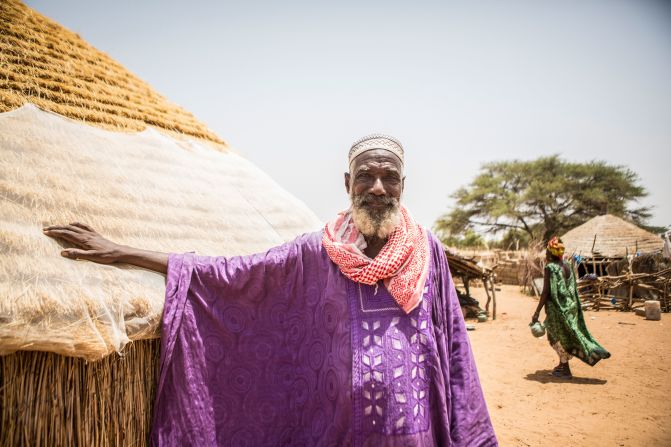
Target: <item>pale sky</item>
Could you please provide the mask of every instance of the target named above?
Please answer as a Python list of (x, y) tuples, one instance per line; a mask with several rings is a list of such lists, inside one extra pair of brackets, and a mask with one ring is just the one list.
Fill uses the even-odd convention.
[(406, 148), (406, 205), (419, 221), (430, 228), (438, 216), (450, 209), (450, 193), (472, 181), (483, 162), (511, 159), (531, 159), (556, 153), (571, 161), (604, 160), (633, 169), (650, 195), (642, 204), (654, 206), (652, 225), (671, 225), (671, 2), (646, 0), (530, 1), (350, 2), (162, 1), (28, 0), (26, 4), (74, 31), (125, 66), (171, 100), (189, 110), (238, 151), (249, 158), (326, 220), (348, 205), (341, 174), (347, 169), (346, 155), (352, 141), (371, 132), (387, 133), (400, 139)]

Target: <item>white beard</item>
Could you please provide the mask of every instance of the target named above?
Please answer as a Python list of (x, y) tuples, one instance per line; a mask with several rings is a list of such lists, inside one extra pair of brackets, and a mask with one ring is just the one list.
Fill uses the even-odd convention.
[(360, 233), (367, 237), (376, 237), (380, 239), (385, 239), (395, 230), (399, 223), (401, 215), (400, 210), (400, 203), (398, 199), (394, 198), (389, 199), (391, 206), (383, 210), (379, 213), (373, 213), (361, 203), (364, 198), (350, 195), (352, 206), (352, 220), (355, 226)]

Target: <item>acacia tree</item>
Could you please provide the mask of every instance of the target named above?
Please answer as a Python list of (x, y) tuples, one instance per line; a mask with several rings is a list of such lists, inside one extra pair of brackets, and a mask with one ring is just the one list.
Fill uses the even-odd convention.
[(625, 218), (643, 227), (651, 215), (649, 206), (631, 207), (633, 203), (646, 196), (647, 192), (639, 183), (638, 175), (626, 167), (610, 165), (602, 161), (594, 161), (586, 163), (570, 163), (554, 155), (530, 161), (507, 161), (486, 163), (471, 184), (456, 191), (452, 196), (457, 201), (452, 210), (439, 218), (434, 227), (441, 238), (475, 229), (494, 234), (509, 231), (523, 231), (531, 240), (540, 239), (546, 240), (554, 234), (560, 234), (598, 215), (611, 214)]

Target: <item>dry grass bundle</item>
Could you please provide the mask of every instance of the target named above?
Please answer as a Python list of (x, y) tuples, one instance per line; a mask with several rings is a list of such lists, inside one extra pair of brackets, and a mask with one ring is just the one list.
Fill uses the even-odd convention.
[(633, 224), (613, 215), (601, 215), (593, 218), (587, 222), (569, 231), (561, 237), (566, 249), (566, 255), (576, 254), (585, 257), (618, 258), (624, 257), (628, 254), (633, 254), (638, 251), (645, 252), (650, 252), (661, 250), (663, 246), (663, 240), (655, 235), (640, 228)]
[(0, 5), (0, 112), (11, 110), (30, 102), (46, 110), (106, 128), (122, 131), (138, 131), (150, 126), (211, 141), (223, 145), (223, 141), (209, 130), (190, 113), (166, 100), (149, 86), (107, 55), (94, 48), (77, 35), (15, 0), (1, 0)]
[(125, 266), (101, 266), (84, 261), (75, 263), (60, 256), (59, 243), (41, 234), (43, 225), (80, 221), (87, 222), (103, 234), (120, 243), (166, 252), (196, 252), (203, 255), (237, 255), (263, 251), (305, 232), (318, 229), (322, 224), (303, 204), (281, 188), (258, 168), (231, 151), (219, 152), (195, 140), (177, 140), (150, 130), (135, 134), (120, 134), (85, 125), (29, 106), (0, 115), (0, 253), (0, 354), (21, 350), (44, 350), (96, 360), (114, 351), (120, 352), (128, 341), (156, 337), (164, 300), (164, 276)]
[(521, 263), (519, 283), (521, 285), (524, 292), (531, 295), (537, 294), (541, 291), (536, 291), (534, 287), (533, 280), (537, 278), (543, 278), (544, 274), (545, 260), (545, 243), (541, 240), (533, 240), (529, 242), (528, 248)]
[(157, 340), (132, 343), (121, 358), (116, 355), (109, 356), (99, 362), (87, 363), (83, 360), (42, 352), (20, 352), (0, 358), (0, 432), (0, 446), (32, 445), (37, 446), (59, 446), (78, 445), (87, 446), (148, 445), (158, 363), (159, 344)]

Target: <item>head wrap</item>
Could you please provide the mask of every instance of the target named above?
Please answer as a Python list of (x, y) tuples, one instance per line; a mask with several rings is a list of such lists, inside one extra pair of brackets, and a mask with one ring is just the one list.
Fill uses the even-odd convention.
[(561, 240), (557, 236), (553, 236), (549, 241), (547, 245), (547, 249), (553, 256), (558, 257), (562, 257), (565, 251), (565, 247)]
[(395, 155), (400, 160), (403, 165), (404, 161), (404, 151), (400, 142), (396, 139), (387, 135), (377, 134), (372, 134), (355, 141), (352, 145), (349, 152), (349, 163), (350, 165), (355, 158), (363, 153), (371, 150), (380, 149), (388, 151)]

